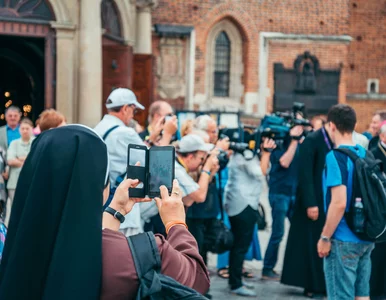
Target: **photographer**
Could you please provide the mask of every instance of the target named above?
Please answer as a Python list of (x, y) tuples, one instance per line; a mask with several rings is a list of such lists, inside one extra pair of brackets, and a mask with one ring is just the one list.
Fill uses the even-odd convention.
[[(176, 147), (176, 153), (177, 155), (175, 167), (175, 178), (179, 181), (182, 193), (184, 205), (189, 208), (191, 206), (195, 203), (201, 203), (205, 201), (207, 195), (209, 182), (217, 171), (218, 160), (216, 155), (214, 154), (209, 155), (209, 153), (214, 147), (213, 145), (205, 143), (203, 139), (197, 135), (191, 134), (182, 138)], [(194, 172), (200, 169), (202, 166), (200, 177), (197, 184), (189, 174), (189, 172)]]
[(242, 153), (235, 152), (230, 159), (228, 166), (228, 180), (224, 194), (226, 211), (229, 216), (232, 231), (234, 238), (233, 246), (230, 252), (229, 261), (229, 284), (231, 289), (231, 293), (241, 296), (256, 296), (255, 292), (247, 289), (242, 281), (242, 271), (244, 258), (252, 241), (254, 229), (256, 221), (258, 206), (262, 188), (262, 184), (269, 164), (270, 151), (276, 147), (275, 142), (269, 139), (264, 140), (261, 162), (256, 154), (252, 159), (247, 160)]
[[(215, 166), (213, 166), (211, 173), (211, 177), (209, 182), (207, 194), (204, 202), (200, 203), (193, 203), (187, 212), (187, 223), (190, 231), (197, 241), (200, 253), (206, 264), (207, 258), (207, 251), (204, 245), (208, 235), (210, 234), (213, 224), (216, 220), (220, 212), (220, 197), (216, 182), (216, 174), (219, 170), (218, 161)], [(212, 156), (217, 158), (218, 151), (223, 150), (227, 150), (229, 147), (229, 139), (225, 139), (218, 141), (218, 130), (216, 122), (208, 115), (202, 115), (195, 119), (194, 124), (193, 133), (199, 131), (203, 132), (209, 139), (210, 144), (217, 144), (217, 148), (212, 151)], [(199, 177), (201, 179), (204, 171), (209, 170), (204, 167)]]
[[(110, 160), (110, 182), (112, 187), (116, 187), (118, 179), (122, 179), (125, 177), (128, 151), (127, 148), (129, 144), (145, 145), (133, 128), (128, 127), (135, 114), (138, 109), (143, 110), (144, 106), (139, 103), (135, 95), (131, 90), (123, 88), (118, 88), (111, 92), (106, 102), (107, 113), (94, 129), (98, 134), (106, 142)], [(143, 231), (141, 222), (139, 206), (135, 206), (131, 212), (126, 218), (120, 229), (126, 236), (131, 236)], [(167, 135), (164, 135), (162, 140), (159, 141), (158, 137), (153, 134), (148, 140), (148, 145), (154, 144), (158, 142), (161, 146), (170, 144), (171, 137), (175, 132), (175, 130)]]
[(177, 119), (174, 115), (173, 109), (170, 104), (164, 101), (155, 101), (150, 105), (149, 110), (149, 114), (148, 119), (149, 125), (144, 131), (139, 134), (140, 137), (150, 145), (154, 144), (158, 144), (161, 146), (165, 146), (170, 144), (177, 129)]
[(281, 276), (273, 270), (277, 262), (279, 247), (284, 234), (285, 217), (290, 218), (297, 186), (298, 160), (298, 147), (303, 135), (303, 127), (298, 125), (291, 129), (289, 135), (281, 146), (275, 149), (270, 156), (271, 167), (268, 184), (269, 188), (269, 200), (272, 210), (272, 231), (269, 243), (265, 254), (262, 278), (266, 280), (279, 280)]

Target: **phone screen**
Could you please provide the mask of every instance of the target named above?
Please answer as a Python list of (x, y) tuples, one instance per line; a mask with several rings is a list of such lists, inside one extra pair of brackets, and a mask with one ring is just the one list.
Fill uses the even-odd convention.
[[(130, 148), (129, 157), (129, 166), (135, 166), (139, 161), (139, 166), (145, 168), (146, 166), (146, 152), (144, 149), (140, 149)], [(137, 186), (136, 189), (143, 189), (144, 185), (141, 181)], [(130, 178), (130, 174), (128, 174), (128, 178)]]
[(140, 165), (138, 166), (142, 167), (146, 167), (146, 151), (142, 149), (140, 149), (130, 148), (129, 161), (129, 165), (131, 166), (135, 166), (138, 161)]
[(152, 193), (159, 193), (159, 187), (164, 184), (170, 191), (172, 187), (174, 169), (174, 148), (167, 148), (169, 149), (165, 149), (154, 151), (150, 151), (149, 158), (149, 170), (150, 176), (149, 191)]

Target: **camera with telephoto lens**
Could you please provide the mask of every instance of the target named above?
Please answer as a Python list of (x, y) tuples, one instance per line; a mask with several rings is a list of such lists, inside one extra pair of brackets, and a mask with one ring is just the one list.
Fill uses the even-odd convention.
[[(268, 115), (264, 117), (258, 130), (260, 138), (260, 142), (265, 138), (271, 139), (275, 141), (277, 145), (282, 144), (284, 140), (288, 139), (290, 136), (290, 130), (296, 126), (300, 126), (312, 128), (311, 123), (307, 120), (302, 118), (304, 117), (305, 106), (303, 103), (295, 102), (293, 105), (292, 112), (278, 112)], [(297, 138), (300, 139), (306, 136), (310, 131), (305, 128), (302, 135)]]
[[(233, 152), (242, 154), (246, 159), (251, 159), (254, 155), (254, 142), (250, 142), (252, 138), (254, 141), (254, 135), (255, 129), (254, 127), (250, 135), (251, 130), (249, 129), (251, 128), (242, 127), (238, 128), (230, 128), (232, 129), (225, 128), (220, 130), (219, 135), (219, 140), (225, 139), (229, 139), (230, 143), (229, 150), (232, 150)], [(220, 164), (220, 169), (222, 163), (225, 167), (229, 159), (227, 154), (225, 151), (221, 151), (218, 157)]]

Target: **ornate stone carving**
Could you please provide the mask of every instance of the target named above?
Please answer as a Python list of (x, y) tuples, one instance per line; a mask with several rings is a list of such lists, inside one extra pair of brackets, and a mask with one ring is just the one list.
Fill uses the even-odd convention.
[(185, 96), (186, 89), (185, 76), (185, 60), (183, 56), (184, 50), (184, 42), (179, 39), (171, 38), (162, 38), (160, 41), (160, 56), (157, 63), (158, 89), (160, 96), (165, 99), (174, 99)]
[(47, 4), (45, 0), (20, 0), (18, 1), (4, 0), (0, 2), (0, 16), (8, 17), (13, 18), (22, 18), (37, 19), (49, 21), (54, 20), (55, 18), (53, 13)]
[(304, 54), (298, 56), (294, 63), (294, 68), (296, 72), (297, 79), (296, 86), (296, 91), (306, 93), (315, 93), (316, 89), (316, 76), (320, 70), (319, 61), (315, 56), (311, 55), (309, 51), (305, 51)]

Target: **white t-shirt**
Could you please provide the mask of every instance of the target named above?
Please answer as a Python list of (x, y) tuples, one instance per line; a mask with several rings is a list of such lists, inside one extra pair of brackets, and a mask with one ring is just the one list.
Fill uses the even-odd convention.
[(193, 193), (199, 189), (199, 186), (187, 172), (185, 168), (177, 162), (175, 164), (175, 178), (178, 180), (181, 192), (182, 192), (182, 197), (188, 196), (189, 195)]
[[(98, 125), (94, 129), (103, 139), (103, 135), (111, 128), (119, 124), (119, 127), (110, 132), (105, 141), (109, 155), (110, 163), (110, 184), (114, 186), (118, 176), (126, 173), (128, 154), (128, 144), (145, 145), (135, 130), (126, 126), (121, 120), (114, 116), (106, 114)], [(121, 229), (130, 228), (142, 228), (141, 223), (140, 210), (138, 205), (134, 205), (132, 211), (125, 216), (125, 222), (121, 224)], [(129, 173), (128, 177), (130, 177)]]

